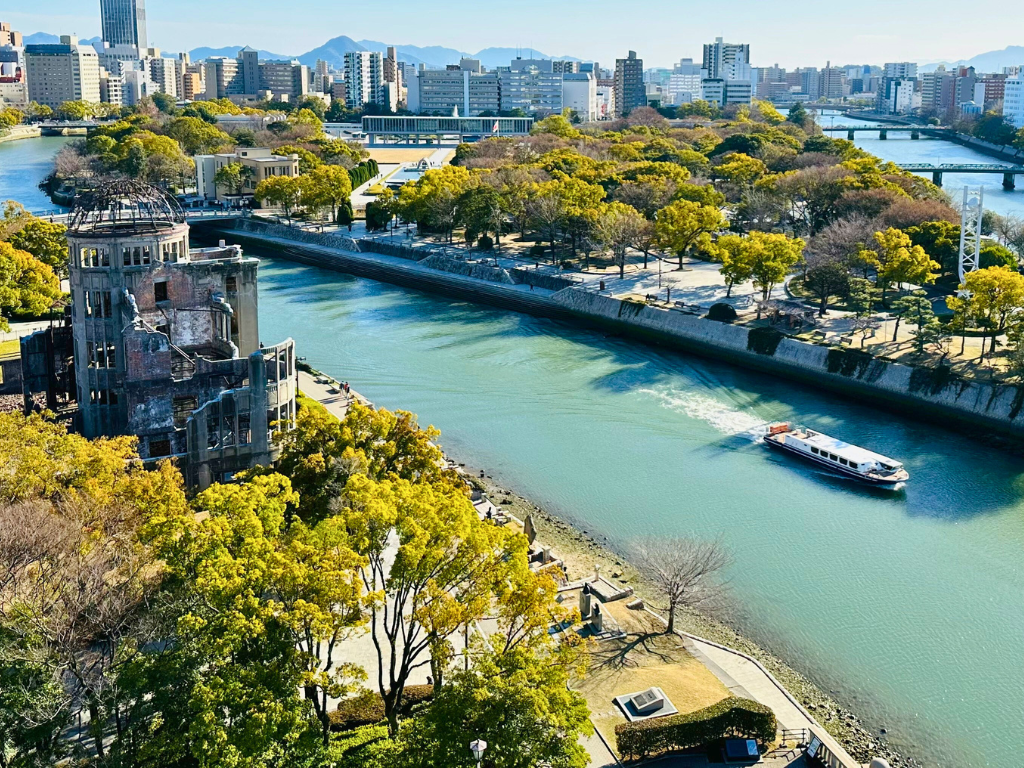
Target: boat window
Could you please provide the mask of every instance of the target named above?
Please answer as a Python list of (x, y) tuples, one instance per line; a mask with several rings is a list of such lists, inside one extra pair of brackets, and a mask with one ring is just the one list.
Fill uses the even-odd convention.
[(830, 453), (829, 456), (829, 458), (833, 461), (838, 461), (838, 456)]
[(819, 449), (815, 447), (811, 447), (811, 452), (814, 454), (819, 454)]
[(848, 465), (848, 463), (847, 459), (841, 457), (840, 456), (839, 461), (842, 465)]

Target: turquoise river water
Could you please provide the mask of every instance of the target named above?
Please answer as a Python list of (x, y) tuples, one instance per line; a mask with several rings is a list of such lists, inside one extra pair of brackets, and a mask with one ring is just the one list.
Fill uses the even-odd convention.
[[(441, 442), (452, 455), (474, 464), (619, 549), (648, 534), (720, 537), (735, 557), (729, 576), (739, 625), (849, 704), (905, 751), (934, 766), (1018, 766), (1024, 731), (1024, 672), (1024, 457), (979, 433), (968, 439), (938, 424), (905, 419), (775, 378), (551, 321), (491, 309), (275, 259), (265, 259), (260, 272), (261, 338), (268, 344), (291, 335), (310, 364), (343, 379), (383, 407), (408, 409), (443, 430)], [(906, 461), (913, 480), (902, 494), (878, 494), (769, 453), (755, 438), (758, 426), (778, 418), (799, 421)], [(0, 145), (0, 199), (28, 194), (8, 173), (10, 152), (31, 141)], [(911, 143), (889, 139), (884, 149)]]

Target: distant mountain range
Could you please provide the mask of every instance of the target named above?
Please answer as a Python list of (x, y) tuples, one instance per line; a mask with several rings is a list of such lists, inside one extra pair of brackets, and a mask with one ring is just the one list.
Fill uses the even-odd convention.
[[(504, 47), (491, 47), (483, 49), (474, 54), (440, 46), (395, 45), (400, 60), (416, 65), (423, 64), (430, 68), (442, 68), (449, 64), (457, 64), (462, 57), (479, 59), (484, 67), (491, 69), (498, 66), (507, 66), (514, 57), (581, 61), (572, 56), (550, 56), (539, 51)], [(326, 61), (335, 68), (342, 69), (344, 53), (352, 51), (377, 51), (384, 53), (390, 44), (378, 41), (366, 40), (355, 41), (346, 36), (339, 36), (308, 52), (297, 55), (289, 55), (259, 50), (260, 59), (298, 60), (303, 64), (313, 67), (318, 59)], [(198, 47), (188, 52), (193, 61), (218, 56), (233, 58), (244, 45), (213, 47)], [(26, 44), (59, 43), (59, 36), (43, 32), (37, 32), (25, 37)], [(100, 41), (99, 37), (81, 40), (85, 45)]]
[(1024, 46), (1009, 46), (1003, 50), (986, 52), (967, 59), (954, 62), (937, 62), (921, 65), (920, 70), (926, 72), (934, 71), (939, 65), (943, 65), (948, 69), (961, 66), (973, 66), (980, 73), (1000, 73), (1004, 67), (1024, 65)]
[[(60, 36), (42, 32), (37, 32), (32, 34), (24, 36), (24, 42), (26, 45), (35, 44), (58, 44), (60, 41)], [(92, 38), (80, 39), (78, 43), (89, 45), (100, 41), (101, 37), (97, 36)]]

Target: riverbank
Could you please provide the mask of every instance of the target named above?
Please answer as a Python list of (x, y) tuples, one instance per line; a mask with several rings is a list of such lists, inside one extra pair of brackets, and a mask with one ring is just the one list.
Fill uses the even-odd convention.
[(925, 419), (939, 419), (970, 434), (981, 428), (1020, 438), (1024, 436), (1024, 386), (985, 383), (958, 378), (949, 367), (916, 367), (851, 348), (795, 338), (776, 328), (713, 321), (702, 315), (703, 309), (613, 296), (604, 286), (576, 285), (567, 280), (529, 270), (473, 265), (428, 251), (329, 234), (309, 233), (249, 217), (232, 221), (198, 222), (193, 225), (193, 239), (213, 241), (222, 236), (270, 250), (286, 259), (471, 301), (575, 323), (717, 359), (851, 397), (870, 401), (879, 407)]
[[(865, 764), (875, 757), (885, 758), (893, 768), (915, 768), (920, 762), (899, 752), (887, 743), (883, 734), (870, 730), (861, 718), (846, 704), (840, 702), (797, 670), (798, 661), (788, 662), (748, 638), (723, 618), (691, 610), (678, 614), (676, 621), (679, 629), (737, 650), (757, 660), (771, 673), (854, 758)], [(592, 575), (597, 565), (605, 578), (634, 589), (635, 594), (652, 606), (658, 606), (657, 593), (652, 584), (629, 561), (628, 557), (612, 549), (609, 542), (596, 539), (580, 524), (573, 524), (544, 509), (479, 468), (459, 461), (471, 483), (498, 506), (521, 519), (532, 516), (536, 527), (538, 539), (551, 546), (554, 553), (565, 563), (568, 579), (577, 579)]]
[(14, 126), (6, 133), (0, 133), (0, 143), (14, 141), (23, 139), (40, 137), (42, 135), (40, 127), (34, 126), (26, 126), (21, 125)]
[[(885, 742), (883, 737), (873, 734), (851, 710), (844, 706), (779, 657), (745, 637), (725, 620), (705, 613), (689, 610), (677, 615), (678, 629), (733, 649), (756, 660), (776, 678), (817, 722), (821, 724), (858, 761), (865, 764), (875, 757), (885, 757), (893, 768), (914, 768), (918, 763), (902, 755)], [(492, 503), (522, 520), (533, 517), (538, 540), (549, 546), (562, 561), (568, 578), (573, 581), (591, 576), (597, 566), (605, 579), (634, 588), (634, 593), (653, 607), (659, 604), (654, 586), (629, 562), (628, 557), (614, 551), (607, 542), (597, 540), (580, 524), (573, 524), (544, 509), (479, 468), (446, 454), (449, 459), (457, 463), (471, 486), (485, 494)], [(302, 392), (317, 401), (338, 418), (343, 419), (350, 403), (357, 401), (372, 407), (372, 403), (354, 390), (348, 395), (339, 392), (340, 382), (303, 363), (299, 375)]]

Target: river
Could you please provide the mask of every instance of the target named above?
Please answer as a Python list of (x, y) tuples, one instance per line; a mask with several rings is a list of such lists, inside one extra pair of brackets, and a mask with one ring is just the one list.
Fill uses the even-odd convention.
[[(740, 626), (859, 712), (897, 746), (935, 766), (1017, 766), (1024, 723), (1024, 666), (1019, 662), (1024, 625), (1024, 458), (1000, 445), (963, 437), (938, 425), (907, 420), (783, 380), (542, 319), (472, 305), (324, 270), (266, 258), (260, 272), (261, 337), (267, 344), (291, 335), (310, 364), (346, 381), (380, 405), (411, 410), (443, 430), (441, 442), (452, 455), (469, 461), (621, 550), (645, 534), (720, 537), (735, 558), (729, 576)], [(905, 460), (913, 480), (901, 495), (878, 494), (771, 453), (753, 439), (757, 426), (774, 419), (796, 420)], [(0, 163), (0, 198), (20, 196)]]
[(52, 170), (54, 157), (60, 149), (72, 139), (65, 137), (40, 137), (4, 142), (0, 143), (0, 205), (4, 200), (13, 199), (22, 204), (28, 210), (39, 214), (67, 210), (65, 208), (55, 205), (43, 191), (38, 188), (38, 184)]

